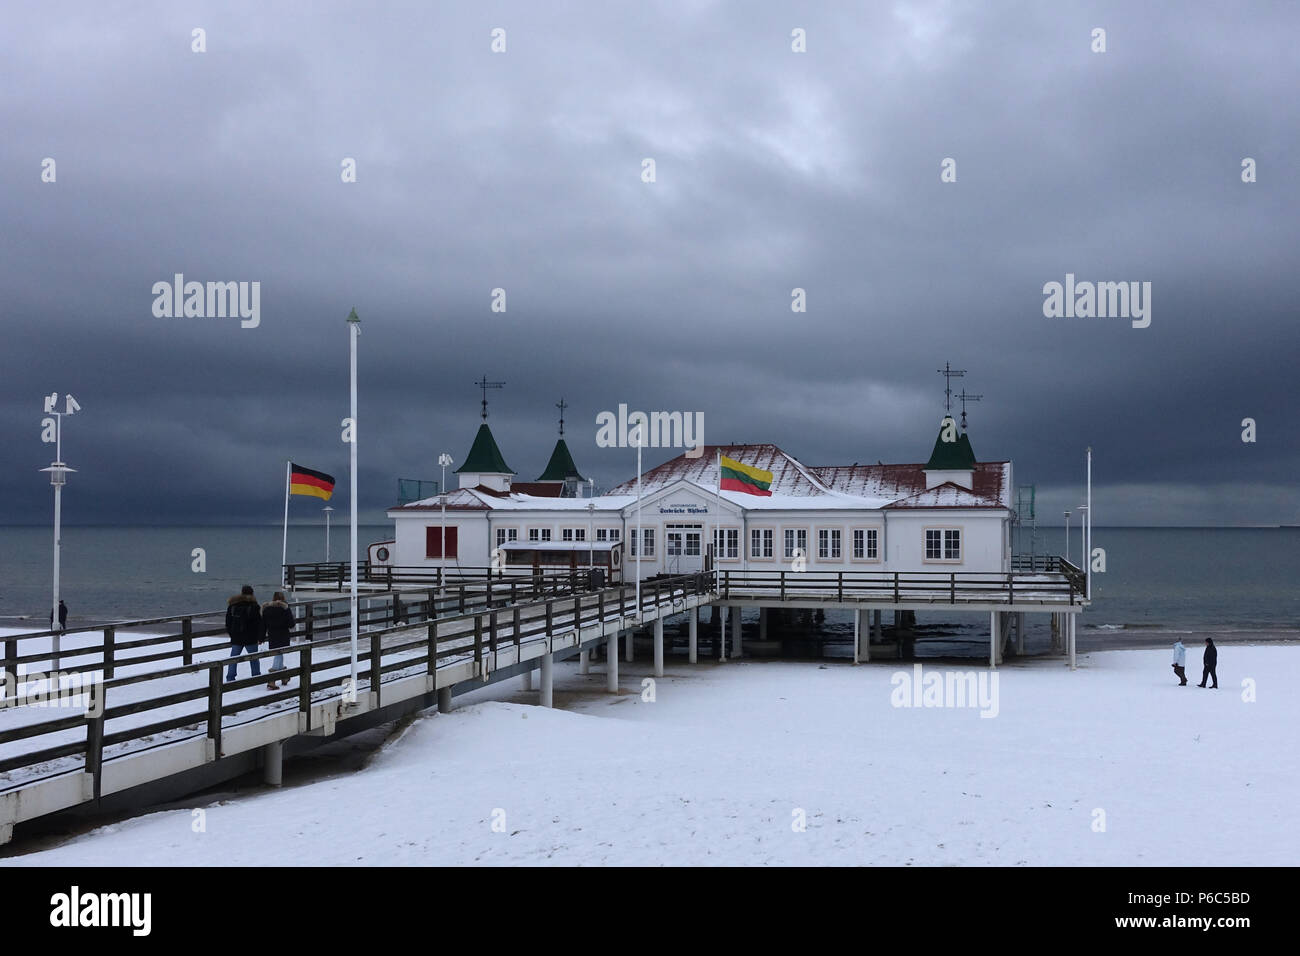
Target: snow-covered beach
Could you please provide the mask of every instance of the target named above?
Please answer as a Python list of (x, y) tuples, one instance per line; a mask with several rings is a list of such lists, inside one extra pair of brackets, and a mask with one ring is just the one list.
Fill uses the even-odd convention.
[(296, 786), (206, 798), (97, 829), (37, 853), (14, 846), (4, 865), (366, 865), (545, 864), (934, 865), (1294, 865), (1300, 829), (1292, 810), (1300, 779), (1293, 743), (1300, 703), (1288, 689), (1300, 674), (1300, 652), (1293, 646), (1236, 646), (1220, 655), (1220, 690), (1199, 689), (1199, 651), (1189, 647), (1189, 687), (1177, 687), (1165, 650), (1099, 652), (1083, 656), (1075, 673), (1054, 659), (1011, 664), (997, 670), (997, 717), (982, 718), (979, 707), (898, 707), (899, 685), (914, 676), (913, 665), (741, 661), (691, 666), (673, 660), (649, 702), (642, 692), (648, 664), (623, 665), (623, 694), (606, 697), (599, 667), (583, 678), (571, 662), (557, 667), (556, 710), (544, 710), (513, 681), (459, 698), (452, 714), (420, 716), (358, 771)]

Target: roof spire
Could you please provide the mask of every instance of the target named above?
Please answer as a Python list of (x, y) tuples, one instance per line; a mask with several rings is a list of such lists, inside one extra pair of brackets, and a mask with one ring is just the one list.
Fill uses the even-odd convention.
[(476, 386), (481, 388), (483, 393), (481, 417), (485, 424), (488, 418), (486, 393), (489, 388), (503, 388), (505, 382), (489, 382), (484, 374), (481, 380), (474, 383)]
[(555, 405), (560, 410), (559, 425), (559, 434), (562, 439), (564, 433), (564, 410), (569, 407), (563, 398)]

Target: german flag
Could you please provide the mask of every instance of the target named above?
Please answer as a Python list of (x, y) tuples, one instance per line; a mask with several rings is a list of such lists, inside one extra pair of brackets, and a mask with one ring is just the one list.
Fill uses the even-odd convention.
[(294, 495), (302, 495), (313, 496), (327, 500), (331, 499), (335, 483), (335, 479), (330, 475), (291, 463), (290, 493)]
[(720, 489), (760, 496), (771, 496), (770, 485), (773, 479), (772, 473), (739, 462), (724, 456), (719, 456), (720, 476)]

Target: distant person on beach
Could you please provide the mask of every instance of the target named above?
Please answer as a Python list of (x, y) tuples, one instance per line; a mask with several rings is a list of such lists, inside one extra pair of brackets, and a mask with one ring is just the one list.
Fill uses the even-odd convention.
[[(269, 648), (278, 651), (267, 674), (271, 679), (267, 685), (268, 689), (277, 689), (276, 679), (272, 676), (277, 672), (285, 670), (283, 650), (290, 646), (290, 634), (295, 626), (295, 617), (287, 602), (284, 593), (276, 591), (272, 600), (263, 605), (261, 613)], [(285, 679), (280, 682), (281, 686), (288, 687), (289, 681)]]
[[(68, 611), (65, 603), (62, 599), (59, 601), (58, 614), (59, 623), (58, 630), (66, 630)], [(50, 630), (54, 630), (54, 617), (53, 610), (51, 610), (50, 619)]]
[[(264, 636), (264, 631), (260, 608), (251, 586), (244, 585), (240, 594), (228, 599), (225, 626), (232, 643), (231, 659), (226, 674), (226, 681), (235, 681), (237, 673), (237, 658), (244, 653), (255, 653)], [(252, 676), (260, 676), (260, 668), (258, 659), (250, 660)]]
[(1186, 647), (1182, 644), (1181, 639), (1177, 639), (1173, 647), (1174, 654), (1172, 667), (1180, 682), (1179, 686), (1185, 686), (1187, 683), (1185, 672), (1185, 665)]
[(1212, 689), (1218, 689), (1216, 669), (1217, 663), (1217, 649), (1212, 639), (1207, 637), (1203, 658), (1203, 675), (1202, 680), (1198, 687), (1206, 688), (1207, 677), (1213, 679)]

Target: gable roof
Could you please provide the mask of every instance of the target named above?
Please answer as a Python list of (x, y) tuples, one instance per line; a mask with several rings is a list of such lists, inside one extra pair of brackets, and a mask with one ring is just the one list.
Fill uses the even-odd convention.
[(486, 422), (480, 425), (464, 464), (455, 473), (515, 474), (504, 461), (503, 457)]
[(564, 439), (560, 438), (557, 442), (552, 454), (544, 471), (538, 478), (538, 482), (564, 481), (570, 479), (575, 479), (580, 482), (585, 480), (578, 471)]
[(932, 508), (950, 508), (955, 509), (978, 508), (1000, 508), (1004, 507), (999, 500), (976, 494), (952, 482), (945, 482), (934, 487), (910, 496), (895, 501), (885, 507), (889, 509)]

